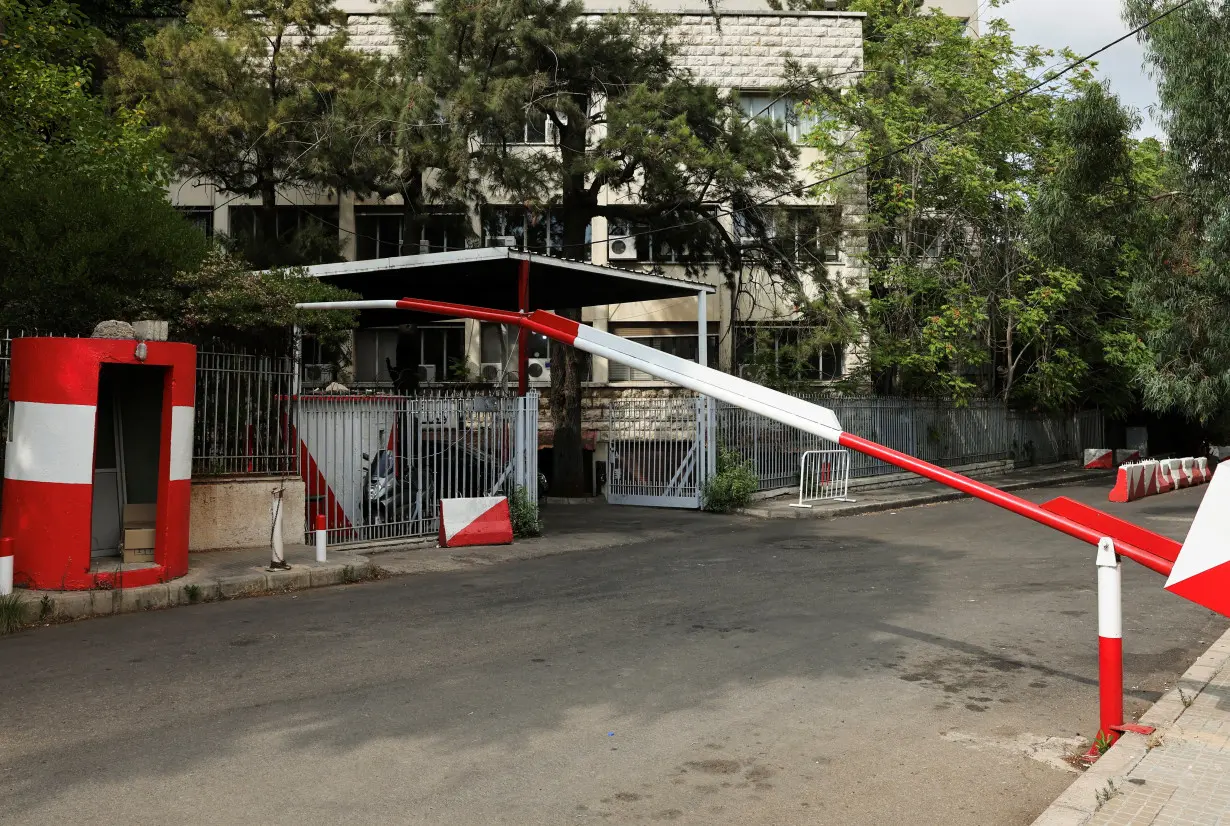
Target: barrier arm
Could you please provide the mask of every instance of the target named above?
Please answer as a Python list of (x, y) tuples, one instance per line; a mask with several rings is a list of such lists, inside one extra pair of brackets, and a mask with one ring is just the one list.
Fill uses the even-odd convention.
[[(457, 304), (407, 298), (396, 300), (372, 300), (306, 303), (296, 305), (299, 309), (318, 310), (397, 309), (516, 325), (675, 384), (750, 411), (940, 483), (1061, 532), (1096, 547), (1105, 536), (1113, 539), (1117, 553), (1171, 579), (1166, 588), (1221, 613), (1230, 615), (1230, 575), (1230, 552), (1225, 555), (1216, 587), (1180, 590), (1172, 575), (1177, 555), (1164, 550), (1172, 541), (1135, 526), (1130, 538), (1108, 532), (1114, 525), (1096, 517), (1112, 518), (1087, 506), (1059, 507), (1060, 499), (1043, 506), (842, 430), (836, 414), (830, 409), (654, 349), (546, 311), (510, 312)], [(1230, 475), (1226, 480), (1230, 497)]]

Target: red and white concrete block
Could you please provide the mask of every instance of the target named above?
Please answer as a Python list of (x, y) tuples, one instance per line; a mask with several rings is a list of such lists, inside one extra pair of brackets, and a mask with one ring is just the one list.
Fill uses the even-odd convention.
[(1137, 500), (1157, 493), (1157, 461), (1147, 461), (1134, 464), (1119, 466), (1116, 483), (1109, 495), (1109, 501), (1116, 502), (1128, 502)]
[(1115, 485), (1109, 496), (1109, 502), (1129, 502), (1160, 493), (1207, 483), (1211, 478), (1206, 459), (1187, 457), (1173, 459), (1149, 460), (1120, 467)]
[(1084, 463), (1083, 467), (1086, 469), (1113, 469), (1115, 466), (1114, 455), (1114, 451), (1110, 449), (1097, 449), (1084, 449)]
[(439, 545), (448, 548), (467, 546), (510, 544), (514, 540), (507, 497), (477, 497), (477, 498), (440, 499)]

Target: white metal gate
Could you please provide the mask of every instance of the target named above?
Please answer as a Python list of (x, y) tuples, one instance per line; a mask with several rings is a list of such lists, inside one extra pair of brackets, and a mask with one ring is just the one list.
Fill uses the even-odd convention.
[(325, 515), (329, 544), (380, 541), (438, 533), (438, 502), (442, 498), (506, 495), (521, 487), (532, 501), (537, 501), (537, 393), (525, 397), (475, 396), (424, 398), (389, 395), (311, 395), (299, 397), (293, 437), (298, 445), (301, 473), (306, 483), (307, 529), (312, 532), (318, 515)]
[(714, 408), (711, 400), (705, 397), (675, 396), (671, 397), (613, 401), (608, 408), (609, 447), (608, 452), (607, 501), (612, 504), (683, 508), (701, 508), (706, 481), (715, 472), (716, 454)]

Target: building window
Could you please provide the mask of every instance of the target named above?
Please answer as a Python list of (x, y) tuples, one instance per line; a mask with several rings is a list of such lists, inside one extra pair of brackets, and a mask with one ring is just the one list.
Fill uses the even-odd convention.
[[(786, 207), (762, 211), (757, 215), (764, 222), (767, 238), (780, 255), (799, 264), (831, 264), (841, 262), (841, 250), (840, 246), (842, 211), (840, 206)], [(735, 214), (735, 232), (744, 245), (759, 244), (760, 240), (752, 228), (752, 219), (747, 212)]]
[(403, 239), (405, 217), (402, 208), (374, 208), (356, 209), (355, 217), (356, 247), (356, 260), (365, 260), (465, 249), (468, 217), (463, 212), (430, 212), (421, 217), (418, 243), (405, 243)]
[(841, 378), (843, 371), (843, 348), (839, 345), (817, 345), (818, 329), (796, 325), (779, 325), (750, 324), (737, 326), (735, 330), (735, 360), (741, 377), (757, 381), (770, 381), (780, 379), (792, 381), (831, 381)]
[[(337, 238), (339, 230), (339, 209), (335, 206), (312, 206), (280, 205), (276, 207), (276, 232), (279, 239), (287, 240), (298, 232), (305, 229), (317, 229), (324, 235)], [(229, 207), (230, 228), (231, 234), (239, 238), (254, 238), (260, 222), (260, 208), (250, 205), (241, 205)]]
[(686, 245), (668, 242), (662, 235), (654, 232), (652, 226), (621, 221), (612, 219), (608, 223), (608, 239), (607, 243), (608, 261), (612, 266), (618, 266), (623, 262), (632, 262), (658, 264), (675, 264), (697, 260), (698, 256), (691, 254)]
[[(698, 361), (698, 339), (696, 323), (688, 324), (656, 325), (612, 325), (611, 332), (663, 352), (694, 362)], [(611, 360), (608, 373), (611, 382), (658, 381), (657, 377)], [(709, 366), (716, 366), (718, 357), (718, 336), (712, 333), (707, 336), (707, 358)]]
[[(465, 358), (464, 325), (456, 323), (416, 327), (404, 332), (396, 328), (359, 330), (355, 334), (354, 368), (356, 382), (360, 384), (390, 385), (393, 380), (389, 368), (390, 363), (399, 371), (417, 366), (420, 381), (429, 383), (465, 379)], [(415, 361), (413, 365), (400, 364), (397, 357), (400, 336), (409, 336), (408, 348), (404, 347)]]
[(564, 249), (563, 226), (559, 210), (550, 210), (535, 212), (520, 206), (497, 206), (485, 206), (482, 211), (483, 246), (509, 246), (537, 253), (580, 260), (589, 260), (591, 256), (591, 225), (586, 225), (584, 244), (578, 250)]
[(799, 102), (793, 98), (760, 91), (743, 91), (739, 96), (741, 108), (746, 118), (764, 120), (784, 130), (793, 143), (801, 143), (816, 125), (814, 118), (800, 113)]
[(504, 134), (487, 133), (488, 137), (483, 138), (485, 143), (494, 144), (505, 143), (511, 145), (553, 145), (555, 141), (555, 134), (554, 125), (548, 115), (532, 108), (524, 123), (518, 128)]
[(176, 208), (187, 220), (200, 229), (207, 239), (212, 239), (214, 235), (214, 207), (187, 207), (181, 206)]

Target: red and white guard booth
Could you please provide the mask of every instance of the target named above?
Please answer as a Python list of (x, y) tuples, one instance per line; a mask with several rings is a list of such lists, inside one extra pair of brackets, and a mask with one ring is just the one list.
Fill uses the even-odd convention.
[[(12, 539), (15, 583), (41, 589), (69, 590), (155, 584), (187, 573), (196, 350), (192, 344), (115, 339), (23, 338), (12, 341), (8, 440), (5, 457), (1, 536)], [(152, 558), (125, 564), (121, 560), (126, 514), (135, 507), (151, 518)]]

